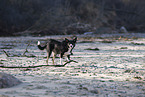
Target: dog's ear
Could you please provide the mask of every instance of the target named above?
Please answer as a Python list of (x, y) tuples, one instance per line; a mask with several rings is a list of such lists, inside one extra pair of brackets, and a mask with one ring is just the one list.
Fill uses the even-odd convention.
[(65, 40), (66, 42), (70, 42), (69, 41), (66, 37)]
[(74, 37), (73, 40), (75, 43), (77, 41), (77, 37)]

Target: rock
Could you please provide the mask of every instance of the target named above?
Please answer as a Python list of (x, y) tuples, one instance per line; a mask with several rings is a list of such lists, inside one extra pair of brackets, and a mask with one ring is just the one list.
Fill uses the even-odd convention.
[(12, 75), (0, 72), (0, 88), (6, 88), (14, 86), (19, 84), (22, 83), (22, 82), (13, 76)]
[(90, 90), (90, 92), (95, 94), (99, 94), (99, 90), (95, 89), (96, 90)]
[(120, 28), (120, 33), (128, 33), (127, 29), (123, 26)]

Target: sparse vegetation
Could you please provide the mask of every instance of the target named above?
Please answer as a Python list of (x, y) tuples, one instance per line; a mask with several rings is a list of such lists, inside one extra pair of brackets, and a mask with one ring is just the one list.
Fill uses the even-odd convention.
[(82, 42), (78, 42), (81, 43), (95, 43), (92, 41), (80, 41)]
[(129, 49), (126, 47), (122, 47), (119, 49)]
[(104, 43), (112, 43), (114, 41), (106, 40), (104, 40), (100, 42)]
[[(80, 1), (72, 0), (19, 0), (0, 0), (0, 32), (0, 36), (22, 35), (34, 35), (36, 36), (41, 35), (62, 34), (80, 34), (82, 33), (91, 31), (97, 33), (110, 33), (112, 29), (113, 30), (118, 29), (122, 26), (124, 26), (130, 31), (138, 31), (143, 32), (145, 29), (145, 18), (144, 20), (145, 14), (145, 10), (144, 6), (145, 4), (144, 0), (140, 0), (140, 2), (138, 2), (138, 0), (88, 0), (78, 0)], [(20, 32), (18, 33), (15, 32)]]
[(138, 76), (137, 76), (133, 78), (141, 80), (142, 78)]
[(100, 49), (96, 48), (86, 48), (88, 49), (84, 49), (87, 50), (98, 51)]
[(131, 42), (131, 44), (136, 45), (145, 45), (144, 43), (137, 43)]

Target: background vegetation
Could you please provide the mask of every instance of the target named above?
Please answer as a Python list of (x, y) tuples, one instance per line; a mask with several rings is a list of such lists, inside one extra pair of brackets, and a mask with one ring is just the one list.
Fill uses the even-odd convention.
[(0, 0), (0, 36), (21, 35), (41, 35), (62, 34), (80, 34), (85, 32), (89, 32), (91, 31), (97, 33), (109, 33), (113, 30), (119, 29), (121, 26), (125, 26), (129, 31), (140, 32), (141, 32), (145, 31), (145, 1), (143, 0), (89, 0)]

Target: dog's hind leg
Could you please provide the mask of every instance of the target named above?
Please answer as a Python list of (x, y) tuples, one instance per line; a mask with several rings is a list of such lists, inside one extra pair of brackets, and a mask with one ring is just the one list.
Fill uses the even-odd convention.
[(47, 59), (46, 62), (48, 66), (48, 61), (52, 52), (52, 51), (54, 47), (54, 45), (47, 43), (47, 50), (46, 48), (47, 52)]
[(47, 49), (47, 59), (46, 62), (48, 66), (48, 61), (52, 52), (52, 50)]
[(53, 56), (52, 61), (54, 65), (54, 61), (56, 56), (55, 52), (52, 52)]
[(46, 62), (48, 66), (48, 61), (52, 52), (53, 51), (47, 51), (47, 59)]
[(48, 66), (48, 61), (50, 56), (49, 52), (47, 52), (47, 59), (46, 62)]

